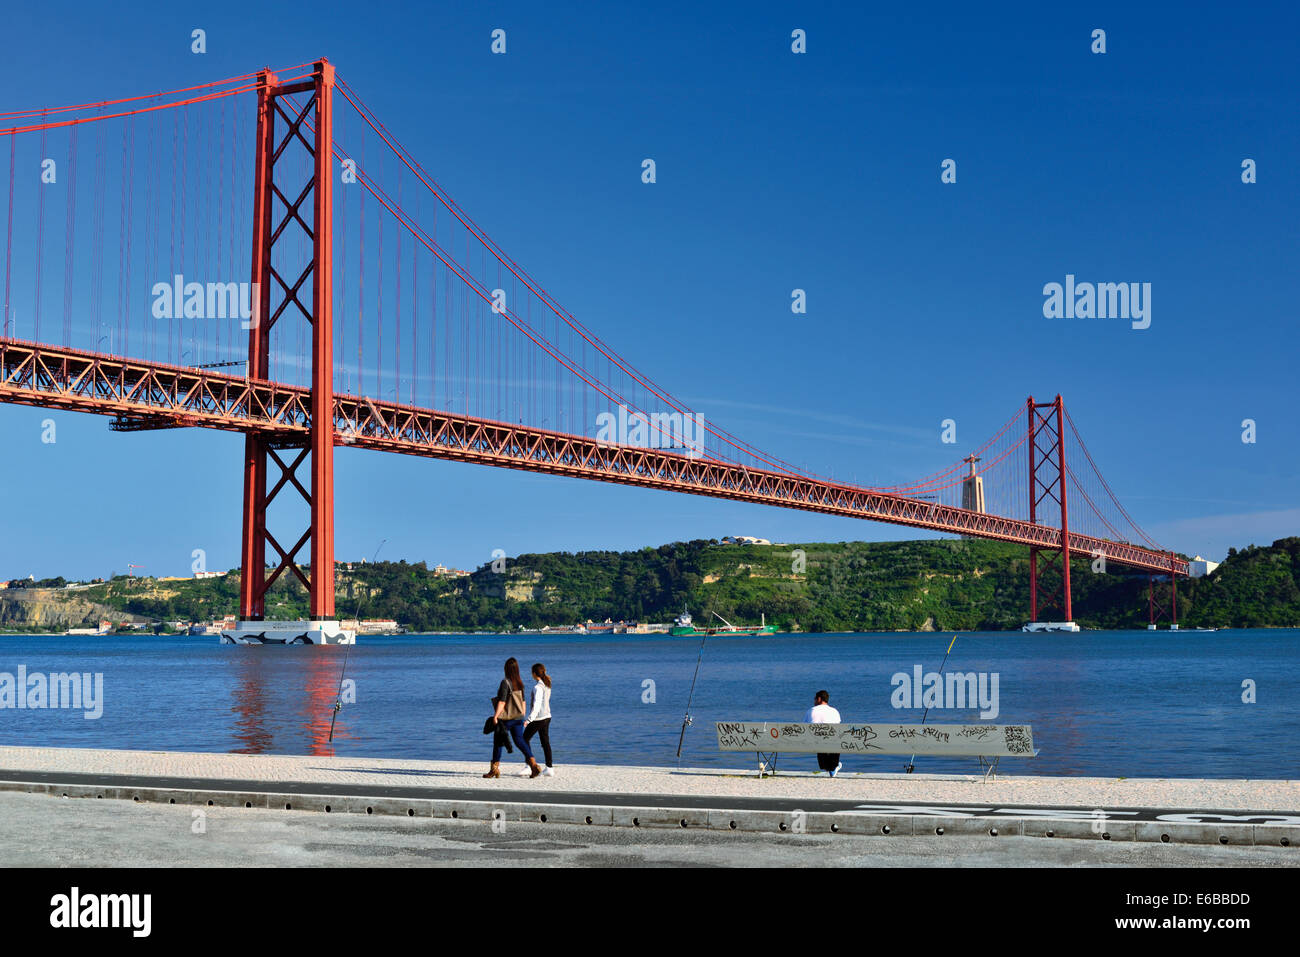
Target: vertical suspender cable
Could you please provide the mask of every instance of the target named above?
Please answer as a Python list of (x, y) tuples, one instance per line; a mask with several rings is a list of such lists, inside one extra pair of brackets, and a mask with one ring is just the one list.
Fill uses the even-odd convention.
[[(357, 395), (364, 395), (364, 326), (363, 322), (364, 306), (364, 249), (365, 227), (365, 199), (366, 191), (362, 190), (359, 194), (359, 218), (358, 269), (359, 273), (358, 290), (358, 306), (357, 321), (358, 325), (357, 352), (358, 369), (357, 374)], [(361, 160), (363, 168), (365, 161), (365, 140), (364, 135), (361, 140)]]
[[(339, 220), (339, 243), (340, 247), (339, 264), (339, 306), (338, 313), (341, 318), (345, 315), (345, 304), (347, 300), (347, 257), (346, 253), (347, 223), (346, 217), (348, 190), (343, 188), (338, 204)], [(339, 321), (339, 339), (337, 344), (338, 366), (342, 367), (346, 360), (346, 323)], [(350, 391), (351, 385), (350, 380), (344, 384), (344, 391)]]
[[(396, 402), (401, 402), (400, 385), (402, 364), (401, 359), (402, 294), (402, 237), (403, 229), (397, 229), (395, 261), (395, 359), (394, 366), (395, 388), (394, 398)], [(398, 187), (398, 204), (400, 208), (402, 181), (399, 176)]]
[[(98, 339), (101, 335), (104, 249), (103, 237), (106, 188), (105, 124), (101, 123), (97, 125), (93, 205), (92, 214), (91, 274), (90, 294), (91, 298), (91, 327), (96, 338), (95, 350), (99, 352)], [(104, 334), (109, 353), (114, 352), (110, 334)]]
[(72, 287), (75, 250), (75, 210), (76, 188), (75, 178), (77, 153), (78, 127), (73, 125), (70, 138), (65, 230), (65, 262), (63, 320), (63, 346), (71, 346)]
[[(179, 132), (179, 113), (173, 113), (172, 154), (172, 167), (170, 179), (171, 187), (171, 194), (168, 269), (168, 280), (176, 273), (175, 238), (177, 177), (176, 173)], [(173, 352), (174, 331), (176, 326), (176, 316), (181, 312), (182, 304), (174, 302), (171, 316), (168, 323), (167, 358), (168, 363), (177, 363), (179, 352)]]
[[(183, 275), (186, 270), (185, 243), (186, 235), (188, 196), (189, 125), (190, 113), (188, 107), (183, 107), (180, 111), (183, 117), (183, 127), (180, 156), (181, 173), (180, 196), (180, 218), (178, 271)], [(184, 352), (185, 335), (184, 310), (176, 310), (179, 323), (177, 342), (177, 362), (179, 365)], [(198, 357), (192, 355), (191, 360), (194, 365), (199, 361)]]
[[(38, 197), (38, 220), (37, 224), (35, 297), (34, 332), (33, 337), (34, 341), (40, 342), (40, 323), (41, 317), (43, 253), (44, 249), (43, 234), (45, 198), (45, 184), (42, 177)], [(46, 158), (47, 131), (42, 128), (40, 144), (40, 160), (43, 165)], [(42, 114), (42, 127), (48, 119), (48, 110)]]
[(13, 217), (16, 134), (10, 134), (9, 178), (5, 264), (4, 306), (3, 320), (0, 324), (0, 328), (7, 337), (10, 333), (11, 299), (10, 294)]
[[(377, 307), (376, 311), (377, 329), (377, 339), (376, 398), (383, 400), (382, 379), (385, 359), (383, 353), (383, 304), (384, 282), (383, 231), (385, 215), (382, 210), (377, 213)], [(382, 179), (383, 157), (381, 153), (380, 166), (380, 175)]]
[[(418, 325), (418, 243), (412, 243), (411, 278), (412, 287), (411, 296), (412, 341), (411, 382), (409, 393), (409, 401), (412, 405), (416, 405), (416, 393), (415, 386), (419, 368)], [(417, 215), (421, 215), (422, 204), (417, 198)]]
[(119, 252), (117, 312), (116, 331), (119, 354), (127, 355), (124, 339), (124, 334), (126, 315), (125, 299), (126, 293), (126, 254), (127, 182), (129, 175), (127, 168), (127, 140), (130, 123), (129, 119), (123, 121), (122, 132), (122, 144), (119, 191), (119, 237), (118, 248)]

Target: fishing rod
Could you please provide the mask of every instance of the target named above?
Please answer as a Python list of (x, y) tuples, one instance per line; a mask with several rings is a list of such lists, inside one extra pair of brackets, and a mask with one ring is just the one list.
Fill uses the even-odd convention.
[[(941, 677), (948, 657), (956, 641), (958, 636), (954, 635), (952, 640), (949, 645), (938, 673)], [(908, 763), (905, 767), (905, 773), (913, 773), (915, 753), (913, 753)], [(926, 718), (928, 714), (929, 706), (926, 706), (922, 718), (921, 725), (924, 726)]]
[(688, 705), (683, 720), (679, 737), (679, 743), (676, 755), (679, 769), (680, 767), (680, 760), (684, 739), (685, 729), (694, 722), (690, 712), (693, 699), (693, 694), (701, 664), (703, 651), (708, 635), (707, 629), (702, 638), (697, 659), (697, 663), (688, 698)]
[[(679, 738), (677, 753), (678, 766), (680, 769), (680, 760), (684, 739), (684, 735), (686, 728), (693, 724), (693, 719), (690, 713), (691, 705), (693, 701), (693, 694), (702, 660), (702, 655), (707, 637), (712, 633), (706, 629), (702, 638), (694, 676), (692, 682), (690, 693), (688, 697), (688, 703)], [(710, 612), (731, 629), (736, 631), (736, 627), (715, 611)]]
[[(338, 688), (336, 692), (336, 698), (332, 711), (328, 742), (332, 743), (337, 717), (342, 708), (341, 694), (346, 672), (351, 647), (355, 642), (355, 635), (353, 642), (345, 647), (345, 658), (342, 666)], [(359, 616), (364, 597), (368, 597), (368, 588), (364, 596), (358, 596), (358, 601), (354, 616), (359, 629), (360, 621)], [(388, 540), (384, 539), (380, 543), (373, 554), (371, 564), (373, 565), (379, 551)]]
[(345, 658), (341, 672), (338, 688), (336, 692), (336, 698), (332, 710), (330, 729), (328, 738), (328, 742), (332, 743), (337, 715), (342, 710), (341, 695), (342, 687), (346, 673), (347, 663), (351, 645), (348, 645), (345, 651)]

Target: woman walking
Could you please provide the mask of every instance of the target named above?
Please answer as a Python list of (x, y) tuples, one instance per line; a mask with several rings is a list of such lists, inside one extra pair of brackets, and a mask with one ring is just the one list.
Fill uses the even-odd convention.
[(545, 767), (542, 773), (553, 777), (552, 754), (549, 737), (551, 686), (551, 679), (542, 663), (535, 663), (530, 671), (536, 682), (531, 692), (531, 705), (523, 738), (527, 743), (535, 734), (539, 734), (545, 760)]
[[(503, 678), (493, 699), (495, 709), (491, 719), (498, 729), (508, 734), (525, 758), (534, 778), (542, 773), (523, 735), (524, 716), (525, 712), (524, 687), (519, 671), (517, 659), (511, 657), (505, 661)], [(491, 769), (483, 778), (500, 778), (499, 764), (503, 745), (500, 734), (494, 734)]]

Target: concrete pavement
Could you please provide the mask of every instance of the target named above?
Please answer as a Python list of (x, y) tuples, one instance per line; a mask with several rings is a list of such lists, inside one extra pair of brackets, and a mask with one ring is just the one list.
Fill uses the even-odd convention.
[(1286, 863), (1300, 861), (1300, 783), (1293, 781), (1053, 778), (1008, 775), (988, 781), (977, 775), (841, 775), (835, 779), (798, 771), (760, 779), (751, 772), (637, 767), (563, 766), (555, 776), (528, 780), (520, 764), (504, 764), (502, 779), (483, 780), (481, 764), (346, 757), (223, 754), (0, 747), (0, 791), (212, 808), (261, 809), (339, 815), (392, 816), (439, 821), (478, 821), (504, 827), (538, 824), (739, 832), (799, 836), (977, 839), (984, 842), (1035, 837), (1149, 845), (1191, 844), (1278, 849)]
[(0, 867), (154, 867), (235, 866), (239, 867), (354, 866), (429, 867), (527, 866), (532, 867), (811, 867), (951, 867), (955, 865), (997, 867), (1265, 867), (1294, 866), (1300, 855), (1287, 848), (1142, 844), (1095, 841), (1048, 841), (1027, 838), (927, 837), (895, 842), (865, 835), (795, 834), (634, 829), (526, 822), (493, 822), (220, 807), (192, 807), (122, 801), (65, 799), (38, 794), (0, 793)]

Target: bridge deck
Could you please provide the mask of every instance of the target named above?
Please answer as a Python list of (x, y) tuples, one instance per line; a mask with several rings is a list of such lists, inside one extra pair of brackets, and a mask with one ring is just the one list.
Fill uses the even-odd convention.
[[(587, 437), (346, 395), (334, 396), (335, 444), (460, 461), (798, 509), (1059, 550), (1062, 536), (1060, 528), (944, 505), (916, 498), (662, 450), (606, 444)], [(107, 415), (160, 417), (176, 425), (262, 433), (292, 444), (308, 441), (312, 392), (307, 388), (226, 375), (210, 370), (180, 367), (0, 338), (0, 401)], [(1070, 533), (1069, 546), (1073, 551), (1153, 572), (1187, 575), (1188, 561), (1134, 545)]]

